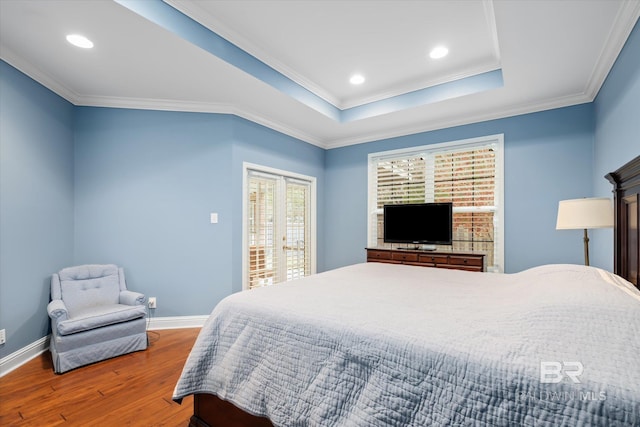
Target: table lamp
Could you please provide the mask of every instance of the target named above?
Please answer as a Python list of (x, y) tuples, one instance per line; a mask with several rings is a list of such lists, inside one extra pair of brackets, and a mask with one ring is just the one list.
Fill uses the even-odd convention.
[(589, 251), (588, 244), (589, 240), (587, 230), (595, 228), (608, 228), (613, 227), (614, 223), (613, 207), (612, 202), (609, 198), (584, 198), (565, 200), (559, 202), (556, 229), (584, 229), (584, 247), (585, 265), (589, 266)]

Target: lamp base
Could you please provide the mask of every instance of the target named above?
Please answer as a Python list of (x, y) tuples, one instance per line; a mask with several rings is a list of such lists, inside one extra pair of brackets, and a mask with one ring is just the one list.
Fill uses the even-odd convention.
[(589, 239), (587, 229), (584, 229), (584, 239), (583, 237), (584, 243), (584, 250), (585, 266), (589, 266), (590, 265), (589, 258), (589, 247), (588, 242), (589, 244)]

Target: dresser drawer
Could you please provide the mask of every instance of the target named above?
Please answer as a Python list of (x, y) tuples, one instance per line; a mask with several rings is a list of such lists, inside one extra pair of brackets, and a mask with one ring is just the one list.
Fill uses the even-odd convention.
[(376, 250), (368, 250), (367, 252), (367, 256), (368, 260), (391, 260), (392, 256), (392, 252), (390, 251)]
[(432, 254), (421, 254), (419, 258), (420, 263), (435, 264), (448, 264), (448, 256), (446, 255)]
[(483, 259), (480, 257), (472, 257), (452, 255), (448, 258), (451, 265), (459, 265), (479, 267), (483, 267)]
[(417, 262), (418, 260), (418, 254), (416, 253), (393, 252), (392, 252), (391, 254), (393, 260), (405, 262)]

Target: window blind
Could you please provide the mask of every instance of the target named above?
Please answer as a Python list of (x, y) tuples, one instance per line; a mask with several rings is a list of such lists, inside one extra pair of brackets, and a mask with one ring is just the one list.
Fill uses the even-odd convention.
[(309, 208), (310, 188), (309, 184), (286, 179), (286, 239), (284, 249), (287, 266), (286, 272), (287, 274), (286, 280), (291, 280), (307, 276), (310, 274), (309, 227)]
[(267, 176), (256, 173), (250, 173), (248, 179), (248, 210), (247, 221), (249, 252), (249, 266), (248, 270), (249, 278), (249, 289), (274, 283), (277, 269), (277, 240), (275, 234), (277, 213), (275, 199), (276, 201), (277, 181)]

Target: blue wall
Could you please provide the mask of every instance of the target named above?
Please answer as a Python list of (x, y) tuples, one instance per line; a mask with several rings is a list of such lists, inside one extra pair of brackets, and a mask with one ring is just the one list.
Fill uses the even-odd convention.
[[(242, 163), (246, 161), (317, 177), (321, 195), (324, 170), (324, 150), (237, 117), (224, 115), (98, 108), (77, 108), (75, 140), (75, 263), (115, 263), (125, 268), (128, 287), (157, 298), (158, 304), (154, 316), (207, 315), (222, 298), (242, 288)], [(211, 225), (208, 217), (211, 212), (218, 212), (220, 222)]]
[[(593, 181), (594, 185), (594, 195), (600, 197), (612, 197), (612, 185), (602, 177), (608, 173), (614, 171), (636, 156), (640, 155), (640, 23), (638, 21), (600, 91), (594, 103), (596, 125), (595, 130), (594, 165)], [(591, 231), (591, 255), (594, 262), (609, 270), (613, 270), (613, 231), (609, 229)]]
[[(85, 107), (77, 109), (75, 137), (75, 228), (74, 263), (114, 263), (124, 267), (129, 288), (157, 298), (156, 316), (192, 315), (208, 313), (216, 302), (231, 292), (231, 235), (230, 228), (232, 213), (230, 202), (233, 189), (229, 184), (231, 149), (229, 116), (220, 115)], [(209, 212), (219, 212), (220, 224), (209, 224)]]
[(366, 260), (364, 248), (367, 243), (367, 154), (375, 152), (424, 145), (502, 133), (504, 137), (505, 181), (505, 272), (514, 272), (545, 263), (582, 263), (583, 259), (581, 240), (570, 232), (556, 231), (555, 226), (558, 200), (590, 196), (592, 191), (593, 114), (591, 103), (578, 106), (513, 117), (335, 149), (328, 151), (326, 161), (327, 195), (325, 217), (327, 228), (325, 248), (333, 248), (325, 253), (326, 268), (332, 268)]
[(72, 264), (73, 226), (73, 106), (4, 62), (0, 61), (0, 299), (0, 328), (6, 329), (7, 343), (0, 346), (0, 358), (28, 345), (47, 335), (49, 326), (46, 310), (50, 294), (49, 278), (51, 273)]

